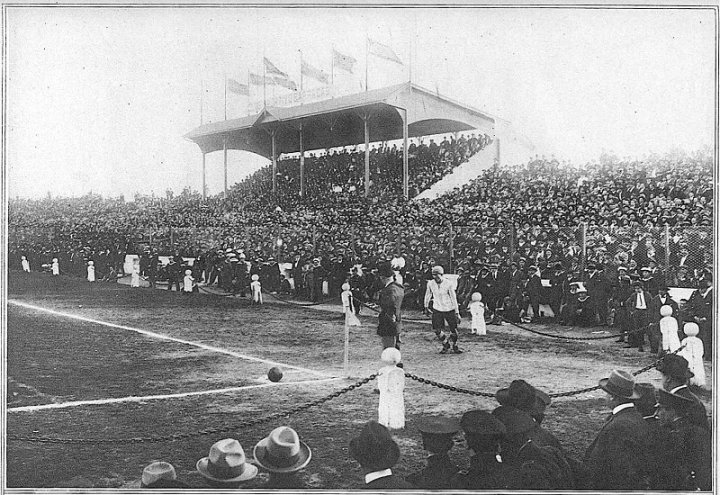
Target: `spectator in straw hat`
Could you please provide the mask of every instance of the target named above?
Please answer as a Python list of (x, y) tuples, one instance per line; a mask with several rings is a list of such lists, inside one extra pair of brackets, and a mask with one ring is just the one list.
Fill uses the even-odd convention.
[(709, 431), (710, 428), (705, 407), (698, 397), (689, 390), (688, 385), (688, 380), (694, 375), (689, 369), (689, 362), (683, 357), (676, 354), (666, 354), (657, 366), (657, 370), (661, 372), (663, 381), (663, 389), (671, 393), (679, 395), (692, 401), (694, 405), (691, 412), (691, 419), (692, 423)]
[(662, 468), (658, 470), (655, 488), (663, 490), (702, 491), (710, 491), (712, 487), (712, 439), (708, 431), (694, 424), (692, 418), (694, 407), (693, 401), (685, 397), (661, 389), (658, 396), (659, 404), (657, 415), (665, 433), (664, 443), (660, 451), (662, 455), (660, 463)]
[(449, 489), (452, 478), (456, 476), (459, 468), (450, 460), (449, 453), (454, 444), (453, 437), (460, 429), (460, 424), (456, 419), (439, 416), (428, 416), (420, 418), (418, 428), (422, 436), (423, 448), (431, 454), (427, 459), (425, 468), (408, 476), (406, 480), (421, 489)]
[(177, 475), (174, 466), (167, 462), (159, 461), (155, 461), (144, 468), (140, 482), (140, 488), (144, 489), (149, 488), (167, 489), (180, 488), (189, 488), (189, 485), (177, 479)]
[(349, 455), (360, 464), (363, 471), (365, 484), (363, 488), (376, 490), (393, 489), (414, 489), (413, 485), (393, 473), (392, 469), (400, 458), (400, 451), (399, 447), (390, 434), (387, 428), (375, 421), (369, 421), (363, 427), (359, 435), (351, 440), (349, 446)]
[(399, 339), (402, 328), (402, 313), (401, 309), (404, 296), (404, 288), (394, 281), (394, 273), (389, 262), (383, 262), (378, 267), (378, 274), (382, 287), (379, 293), (378, 300), (378, 304), (380, 307), (380, 312), (378, 316), (378, 325), (377, 334), (380, 336), (383, 349), (390, 347), (394, 347), (399, 349)]
[(633, 376), (622, 370), (613, 370), (609, 377), (600, 380), (599, 387), (607, 393), (612, 413), (585, 453), (584, 463), (588, 476), (588, 488), (596, 490), (640, 490), (649, 488), (653, 464), (650, 440), (650, 429), (634, 405), (634, 401), (641, 397), (636, 390)]
[(247, 462), (245, 453), (239, 441), (230, 437), (219, 441), (211, 446), (208, 456), (197, 461), (196, 468), (199, 474), (203, 476), (210, 485), (217, 488), (238, 488), (242, 482), (247, 481), (255, 477), (258, 471), (257, 467)]
[(506, 429), (503, 423), (487, 411), (471, 410), (462, 415), (460, 424), (463, 431), (468, 449), (474, 454), (470, 457), (469, 470), (458, 473), (451, 481), (451, 487), (455, 489), (470, 490), (491, 489), (500, 490), (510, 488), (515, 477), (515, 470), (502, 459), (500, 444), (506, 434)]
[(263, 488), (270, 489), (299, 489), (307, 487), (305, 482), (301, 479), (299, 472), (307, 466), (312, 456), (309, 446), (300, 440), (295, 430), (286, 426), (282, 426), (271, 431), (268, 436), (256, 444), (254, 452), (256, 464), (270, 473), (269, 480)]

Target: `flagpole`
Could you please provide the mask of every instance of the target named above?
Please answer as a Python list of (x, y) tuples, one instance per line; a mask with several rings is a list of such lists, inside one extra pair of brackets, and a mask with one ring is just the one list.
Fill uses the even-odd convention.
[(224, 73), (224, 120), (227, 120), (227, 75), (228, 74)]
[(247, 115), (250, 115), (252, 110), (251, 109), (251, 96), (250, 92), (251, 90), (250, 75), (250, 71), (248, 67), (247, 74), (247, 85), (248, 89), (247, 102)]
[(265, 56), (265, 52), (263, 48), (263, 108), (266, 108), (267, 104), (266, 103), (266, 71)]
[(302, 104), (304, 100), (303, 93), (303, 59), (302, 50), (298, 49), (298, 50), (300, 57), (300, 101)]
[(367, 93), (368, 89), (368, 62), (369, 42), (369, 38), (366, 33), (366, 55), (365, 76), (365, 90)]
[(204, 124), (203, 123), (203, 98), (204, 88), (203, 81), (201, 78), (200, 85), (201, 89), (200, 96), (200, 125)]

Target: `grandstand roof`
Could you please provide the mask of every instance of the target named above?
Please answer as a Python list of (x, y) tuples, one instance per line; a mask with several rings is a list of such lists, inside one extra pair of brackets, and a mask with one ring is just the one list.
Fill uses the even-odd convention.
[(276, 154), (300, 152), (299, 130), (302, 125), (304, 150), (323, 149), (364, 143), (364, 125), (362, 115), (369, 115), (370, 142), (385, 141), (403, 138), (401, 109), (407, 109), (409, 137), (413, 137), (472, 130), (493, 134), (495, 119), (490, 115), (410, 83), (404, 83), (388, 87), (292, 107), (266, 107), (257, 114), (241, 118), (204, 124), (184, 136), (198, 145), (204, 153), (222, 150), (226, 137), (228, 149), (245, 150), (270, 158), (272, 153), (270, 132), (276, 132)]

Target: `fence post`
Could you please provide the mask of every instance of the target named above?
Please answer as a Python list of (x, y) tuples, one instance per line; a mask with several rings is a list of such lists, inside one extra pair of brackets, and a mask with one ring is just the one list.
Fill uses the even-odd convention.
[(664, 268), (666, 273), (668, 273), (670, 266), (670, 231), (669, 224), (665, 224), (665, 241), (664, 245), (665, 257), (665, 266)]
[(448, 221), (449, 245), (449, 272), (451, 273), (453, 272), (454, 256), (454, 236), (453, 225), (451, 221)]
[(584, 272), (586, 260), (586, 251), (587, 247), (586, 238), (586, 229), (587, 225), (584, 221), (580, 226), (581, 242), (581, 258), (580, 262), (581, 278)]

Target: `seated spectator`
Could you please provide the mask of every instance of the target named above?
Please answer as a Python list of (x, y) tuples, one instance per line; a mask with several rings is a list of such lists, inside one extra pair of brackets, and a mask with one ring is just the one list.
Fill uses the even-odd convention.
[(449, 489), (451, 481), (458, 473), (458, 467), (450, 460), (449, 453), (453, 446), (453, 437), (460, 429), (460, 425), (456, 419), (435, 416), (433, 417), (422, 417), (419, 422), (418, 428), (422, 436), (423, 448), (431, 454), (426, 460), (427, 464), (425, 468), (408, 476), (406, 480), (418, 488), (429, 490)]
[(513, 380), (508, 388), (503, 388), (498, 390), (495, 395), (498, 402), (502, 405), (513, 407), (527, 413), (540, 425), (544, 419), (546, 407), (552, 402), (550, 396), (529, 384), (523, 380)]
[(374, 490), (397, 489), (414, 489), (412, 485), (393, 473), (392, 469), (400, 459), (400, 449), (386, 428), (375, 421), (370, 421), (363, 426), (359, 435), (351, 440), (349, 446), (349, 455), (359, 463), (363, 471), (365, 482), (364, 488)]
[(234, 439), (229, 438), (218, 441), (211, 446), (208, 456), (197, 461), (196, 468), (199, 474), (204, 477), (209, 485), (216, 488), (239, 488), (242, 482), (248, 481), (256, 476), (258, 471), (257, 467), (247, 462), (245, 453), (240, 443)]
[(269, 472), (270, 476), (267, 484), (262, 487), (265, 489), (302, 489), (308, 487), (299, 472), (308, 465), (312, 455), (309, 446), (300, 440), (295, 430), (287, 426), (283, 426), (272, 430), (268, 436), (256, 444), (254, 451), (254, 455), (257, 465)]
[(666, 391), (686, 398), (692, 401), (693, 405), (690, 419), (693, 424), (709, 431), (710, 427), (705, 407), (698, 397), (689, 390), (688, 385), (688, 381), (693, 375), (689, 368), (689, 363), (685, 358), (676, 354), (669, 354), (664, 356), (657, 366), (657, 370), (662, 374), (662, 388)]

